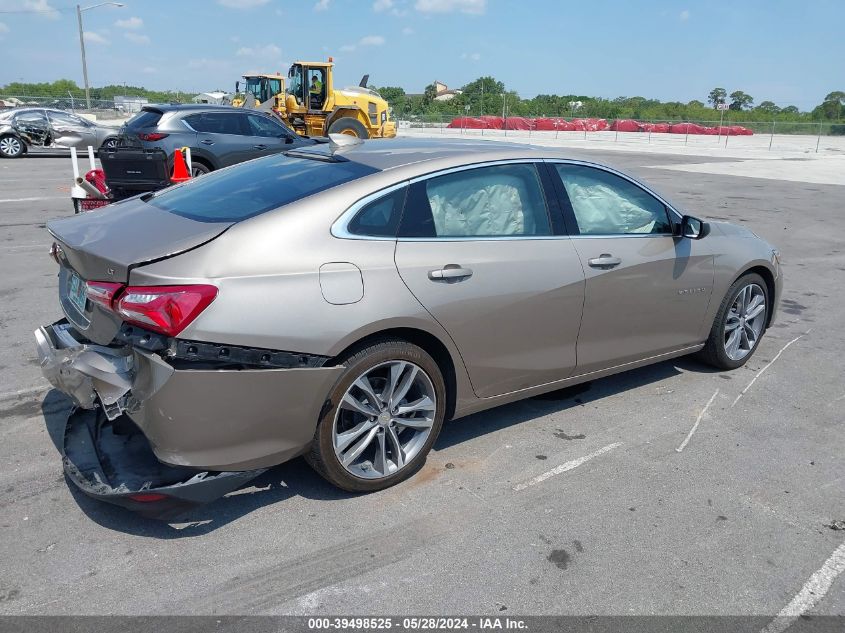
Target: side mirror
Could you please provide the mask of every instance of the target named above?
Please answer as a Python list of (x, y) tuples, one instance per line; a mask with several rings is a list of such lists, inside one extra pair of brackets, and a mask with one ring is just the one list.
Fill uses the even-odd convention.
[(690, 239), (701, 239), (707, 236), (710, 232), (710, 224), (692, 216), (684, 215), (678, 228), (678, 236)]

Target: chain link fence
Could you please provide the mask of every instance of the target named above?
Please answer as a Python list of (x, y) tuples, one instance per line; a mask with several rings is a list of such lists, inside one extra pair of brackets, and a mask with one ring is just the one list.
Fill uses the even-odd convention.
[[(80, 114), (92, 115), (97, 119), (117, 119), (126, 118), (139, 111), (144, 104), (163, 101), (153, 101), (144, 97), (132, 96), (116, 96), (110, 99), (90, 99), (90, 106), (83, 93), (78, 95), (71, 93), (64, 95), (38, 96), (28, 95), (6, 94), (0, 93), (0, 110), (18, 107), (40, 107), (57, 109)], [(169, 103), (177, 99), (163, 100)], [(182, 93), (183, 100), (186, 95)]]
[[(494, 115), (487, 118), (502, 129), (478, 128), (480, 117), (433, 114), (400, 118), (399, 127), (403, 134), (437, 134), (445, 136), (486, 137), (494, 138), (535, 139), (539, 142), (570, 141), (617, 143), (630, 145), (685, 146), (714, 149), (723, 147), (773, 151), (796, 151), (800, 152), (845, 154), (845, 122), (738, 121), (734, 121), (726, 117), (722, 120), (620, 119), (607, 119), (583, 116), (567, 117), (537, 115), (501, 117)], [(735, 128), (739, 125), (752, 133), (738, 134)], [(571, 129), (573, 125), (580, 129)]]

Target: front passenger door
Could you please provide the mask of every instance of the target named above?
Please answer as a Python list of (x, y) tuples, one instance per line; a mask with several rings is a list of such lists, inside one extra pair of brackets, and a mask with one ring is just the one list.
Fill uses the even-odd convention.
[(291, 147), (293, 142), (289, 132), (279, 123), (270, 118), (270, 116), (256, 113), (246, 114), (250, 134), (253, 136), (255, 154), (253, 157), (275, 154)]
[(623, 364), (696, 344), (712, 290), (714, 275), (713, 257), (706, 240), (697, 241), (673, 236), (673, 227), (669, 212), (663, 202), (634, 182), (607, 170), (579, 164), (552, 163), (552, 171), (559, 176), (561, 201), (586, 277), (584, 310), (577, 348), (579, 374)]

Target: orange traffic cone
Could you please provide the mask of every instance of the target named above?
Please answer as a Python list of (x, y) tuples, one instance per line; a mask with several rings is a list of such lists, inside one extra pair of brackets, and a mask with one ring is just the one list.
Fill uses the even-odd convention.
[(171, 183), (182, 183), (192, 178), (188, 170), (181, 150), (176, 150), (174, 153), (174, 160), (173, 173), (171, 179)]

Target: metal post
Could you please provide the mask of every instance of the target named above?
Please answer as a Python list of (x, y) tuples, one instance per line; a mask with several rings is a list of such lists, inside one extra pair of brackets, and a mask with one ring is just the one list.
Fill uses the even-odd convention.
[(689, 121), (686, 121), (685, 132), (685, 144), (686, 146), (688, 142), (689, 132)]
[(815, 152), (818, 153), (819, 149), (821, 133), (822, 133), (822, 128), (823, 122), (820, 121), (819, 126), (819, 130), (817, 139), (817, 143)]
[(773, 141), (773, 137), (775, 129), (775, 120), (773, 120), (772, 125), (771, 135), (770, 136), (769, 151), (771, 151)]
[(90, 93), (87, 69), (86, 56), (84, 42), (84, 36), (82, 20), (82, 11), (80, 5), (77, 5), (76, 8), (78, 20), (79, 37), (81, 50), (84, 84), (86, 99), (86, 109), (91, 110)]
[(503, 124), (504, 136), (507, 137), (507, 128), (506, 105), (506, 93), (502, 93), (503, 103)]
[(721, 132), (724, 114), (724, 110), (720, 110), (720, 121), (719, 125), (717, 141), (717, 145), (721, 144), (720, 143)]

